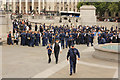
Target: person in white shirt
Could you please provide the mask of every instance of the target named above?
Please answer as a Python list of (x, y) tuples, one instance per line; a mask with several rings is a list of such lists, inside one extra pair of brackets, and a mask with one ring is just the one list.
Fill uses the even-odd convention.
[(29, 31), (29, 27), (27, 26), (26, 25), (26, 30)]
[(55, 56), (56, 62), (57, 65), (58, 61), (59, 52), (62, 53), (61, 44), (59, 43), (59, 39), (56, 39), (55, 43), (54, 43), (52, 48), (54, 49), (52, 49)]

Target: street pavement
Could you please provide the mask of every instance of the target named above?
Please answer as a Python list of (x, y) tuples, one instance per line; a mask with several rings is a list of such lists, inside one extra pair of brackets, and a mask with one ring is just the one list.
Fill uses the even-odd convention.
[[(5, 78), (117, 78), (118, 76), (118, 63), (116, 62), (111, 62), (94, 58), (93, 59), (92, 55), (94, 52), (95, 51), (93, 47), (88, 47), (85, 45), (77, 45), (75, 46), (80, 52), (81, 57), (79, 61), (77, 61), (77, 72), (71, 76), (69, 76), (69, 61), (66, 60), (66, 57), (68, 49), (66, 49), (62, 50), (62, 52), (59, 56), (59, 63), (57, 64), (55, 64), (55, 58), (53, 53), (52, 56), (52, 61), (49, 65), (48, 62), (48, 57), (46, 47), (42, 47), (41, 45), (38, 47), (32, 47), (16, 45), (11, 45), (3, 44), (3, 46), (1, 46), (2, 58), (2, 77)], [(8, 34), (5, 32), (12, 31), (12, 26), (11, 21), (9, 21), (10, 25), (9, 30), (8, 27), (4, 28), (2, 28), (2, 31), (4, 36)], [(34, 29), (34, 25), (32, 27), (33, 31)]]
[(61, 54), (59, 56), (59, 63), (57, 64), (55, 64), (54, 54), (52, 54), (52, 61), (49, 65), (48, 63), (48, 59), (46, 47), (38, 46), (40, 47), (32, 47), (16, 45), (8, 45), (4, 44), (2, 48), (2, 68), (2, 74), (3, 78), (113, 78), (117, 77), (118, 74), (116, 70), (118, 69), (118, 64), (115, 62), (111, 62), (94, 58), (92, 56), (93, 52), (95, 51), (93, 47), (88, 47), (85, 45), (78, 45), (74, 46), (78, 49), (79, 49), (81, 57), (79, 61), (77, 61), (77, 72), (71, 76), (69, 76), (69, 61), (66, 60), (66, 57), (68, 49), (63, 49)]

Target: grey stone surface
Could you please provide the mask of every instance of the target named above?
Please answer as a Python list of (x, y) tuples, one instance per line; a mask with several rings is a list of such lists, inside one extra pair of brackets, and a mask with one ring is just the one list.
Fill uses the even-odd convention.
[(10, 14), (0, 14), (0, 38), (2, 38), (1, 41), (6, 41), (7, 39), (7, 35), (9, 31), (12, 31), (12, 26), (13, 28), (12, 23), (12, 22), (10, 18)]
[(117, 57), (120, 55), (118, 51), (107, 49), (102, 48), (102, 46), (110, 45), (114, 45), (118, 46), (118, 44), (116, 43), (106, 43), (108, 44), (103, 44), (94, 46), (95, 50), (93, 54), (93, 57), (98, 58), (104, 60), (112, 61), (119, 62), (120, 62), (120, 59)]
[(80, 7), (80, 12), (81, 24), (84, 25), (96, 25), (96, 19), (97, 21), (96, 16), (96, 8), (92, 5), (84, 5)]
[[(2, 47), (2, 68), (3, 73), (2, 74), (3, 78), (31, 78), (39, 74), (40, 74), (45, 71), (57, 66), (55, 63), (54, 59), (54, 55), (52, 55), (52, 63), (50, 64), (47, 63), (47, 54), (46, 47), (38, 46), (40, 47), (33, 47), (35, 48), (24, 46), (25, 47), (18, 45), (20, 46), (14, 45), (12, 46), (11, 44), (10, 46), (5, 44)], [(104, 65), (112, 67), (118, 67), (118, 63), (106, 61), (98, 59), (92, 57), (93, 51), (94, 53), (94, 48), (92, 47), (88, 47), (85, 45), (76, 45), (76, 46), (79, 50), (81, 54), (81, 58), (80, 61), (83, 61), (88, 63), (92, 65), (91, 67), (87, 66), (89, 65), (77, 64), (82, 68), (78, 68), (77, 71), (79, 74), (74, 75), (73, 77), (84, 77), (86, 73), (87, 76), (88, 74), (88, 77), (95, 77), (93, 76), (97, 75), (97, 77), (105, 77), (104, 75), (107, 75), (107, 77), (113, 77), (115, 72), (115, 69), (106, 69), (99, 67), (99, 68), (94, 66), (93, 63), (97, 65)], [(65, 77), (63, 78), (69, 77), (69, 64), (68, 64), (66, 65), (66, 59), (67, 51), (69, 49), (64, 49), (60, 55), (59, 61), (59, 65), (64, 64), (67, 66), (63, 67), (61, 70), (58, 66), (55, 72), (53, 69), (53, 74), (47, 77), (53, 77), (53, 76), (56, 72), (56, 77)], [(11, 20), (9, 20), (9, 25), (3, 28), (3, 24), (2, 27), (0, 30), (2, 29), (2, 33), (4, 34), (4, 39), (6, 39), (6, 37), (8, 30), (12, 30), (12, 27)], [(31, 19), (29, 20), (37, 22), (42, 23), (41, 19)], [(93, 74), (89, 74), (91, 73), (91, 70), (89, 69), (94, 69), (96, 70), (92, 71), (94, 73), (101, 73), (101, 75)], [(80, 76), (81, 74), (82, 71), (84, 74), (83, 76)], [(108, 72), (108, 74), (106, 73), (103, 75), (104, 71)], [(50, 72), (46, 73), (43, 74), (47, 75), (45, 74), (50, 74)], [(88, 73), (87, 74), (86, 72), (86, 68), (88, 71)], [(59, 74), (65, 74), (63, 75), (57, 75)], [(56, 24), (59, 24), (57, 21)], [(106, 23), (104, 24), (108, 24), (110, 23)], [(49, 21), (48, 19), (47, 23)], [(63, 24), (64, 23), (60, 23), (61, 24)], [(118, 24), (116, 23), (115, 23), (113, 24)], [(7, 27), (10, 26), (9, 28)], [(99, 71), (100, 68), (100, 72)], [(98, 72), (97, 71), (98, 69)]]
[[(68, 72), (69, 74), (69, 65), (68, 65), (62, 69), (50, 76), (48, 77), (51, 78), (112, 78), (115, 72), (115, 70), (114, 69), (110, 69), (95, 67), (93, 67), (80, 64), (77, 64), (77, 71), (75, 75), (74, 72), (72, 76), (69, 76)], [(101, 73), (105, 72), (104, 73), (104, 74)]]
[[(3, 78), (30, 78), (35, 76), (38, 75), (37, 77), (40, 78), (38, 77), (42, 78), (37, 74), (41, 74), (44, 75), (51, 74), (48, 77), (56, 78), (54, 77), (61, 78), (62, 77), (66, 78), (70, 77), (69, 74), (69, 64), (67, 63), (66, 56), (68, 49), (66, 49), (62, 50), (62, 55), (61, 53), (59, 57), (59, 61), (58, 65), (56, 65), (54, 60), (54, 56), (52, 54), (52, 63), (50, 64), (47, 63), (47, 54), (46, 47), (38, 46), (40, 47), (33, 47), (35, 48), (25, 46), (21, 46), (13, 45), (15, 46), (9, 45), (11, 46), (5, 45), (3, 45), (2, 51), (3, 57), (2, 55), (3, 64), (2, 62), (3, 72)], [(95, 76), (100, 78), (103, 77), (109, 77), (109, 78), (114, 76), (115, 70), (116, 69), (112, 68), (110, 70), (108, 66), (108, 69), (99, 67), (95, 67), (93, 64), (100, 65), (100, 66), (104, 65), (117, 68), (117, 63), (107, 61), (96, 59), (92, 57), (92, 53), (94, 52), (94, 48), (92, 47), (88, 47), (85, 45), (76, 45), (76, 48), (78, 48), (81, 54), (81, 58), (80, 61), (87, 62), (87, 64), (89, 63), (89, 65), (87, 65), (79, 64), (78, 62), (77, 70), (77, 74), (72, 76), (77, 78), (80, 77), (80, 78), (85, 77), (85, 75), (88, 77), (95, 77)], [(65, 65), (67, 65), (62, 68), (60, 68), (59, 65), (62, 66), (62, 64)], [(52, 73), (52, 75), (50, 71), (53, 67)], [(88, 66), (92, 64), (92, 67)], [(99, 73), (98, 75), (94, 73)], [(53, 77), (55, 73), (55, 75), (57, 76)], [(48, 72), (45, 71), (47, 70)], [(103, 72), (105, 71), (106, 73)], [(85, 74), (81, 74), (82, 73), (83, 73)], [(93, 73), (95, 74), (90, 74)], [(45, 72), (47, 73), (44, 73)]]
[[(69, 22), (68, 20), (62, 20), (62, 22), (61, 23), (59, 23), (60, 17), (54, 18), (54, 19), (46, 20), (46, 19), (31, 19), (31, 18), (28, 18), (28, 19), (30, 22), (33, 22), (33, 23), (42, 23), (43, 24), (43, 23), (46, 23), (46, 25), (53, 24), (53, 25), (57, 25), (58, 26), (58, 25), (63, 25), (64, 24), (64, 25), (68, 25), (71, 26), (71, 23), (72, 23), (72, 25), (76, 26), (76, 25), (81, 25), (83, 23), (81, 22), (81, 18), (74, 18), (74, 17), (70, 18), (71, 19), (71, 22)], [(97, 26), (104, 26), (107, 27), (108, 29), (110, 29), (112, 25), (114, 27), (115, 30), (116, 26), (120, 27), (120, 23), (116, 23), (116, 22), (104, 22), (104, 21), (96, 21), (96, 24), (95, 25), (97, 25)], [(88, 24), (87, 23), (82, 25), (89, 25), (89, 23)], [(76, 22), (76, 19), (78, 19), (78, 22)], [(94, 24), (92, 24), (93, 26)], [(30, 17), (30, 16), (29, 16)], [(69, 17), (68, 17), (69, 18)], [(27, 18), (26, 19), (27, 19)], [(90, 24), (91, 25), (91, 24)]]

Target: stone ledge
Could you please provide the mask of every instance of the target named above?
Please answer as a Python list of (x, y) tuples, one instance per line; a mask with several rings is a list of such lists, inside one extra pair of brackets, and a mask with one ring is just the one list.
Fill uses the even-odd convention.
[(120, 59), (118, 57), (120, 54), (118, 54), (118, 51), (115, 51), (102, 48), (101, 46), (110, 45), (116, 45), (118, 43), (112, 44), (114, 43), (111, 43), (107, 44), (97, 45), (93, 48), (95, 48), (95, 50), (92, 56), (95, 58), (96, 58), (109, 61), (116, 62), (120, 62)]

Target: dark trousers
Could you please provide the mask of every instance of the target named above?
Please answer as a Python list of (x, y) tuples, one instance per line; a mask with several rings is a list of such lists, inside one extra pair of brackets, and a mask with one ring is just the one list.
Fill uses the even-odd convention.
[(70, 46), (74, 43), (71, 41), (68, 42), (69, 47), (70, 49)]
[(118, 43), (120, 43), (120, 38), (118, 38)]
[(56, 61), (56, 65), (58, 62), (59, 51), (55, 51), (54, 53)]
[(8, 45), (12, 44), (13, 45), (12, 39), (10, 38), (8, 38)]
[(93, 40), (94, 38), (92, 36), (91, 41), (91, 46), (93, 46)]
[(14, 40), (14, 44), (15, 42), (17, 46), (18, 44), (18, 40)]
[(72, 74), (72, 69), (75, 74), (76, 71), (76, 62), (73, 62), (71, 59), (70, 62), (70, 74)]
[(34, 41), (35, 43), (34, 39), (32, 39), (30, 45), (30, 46), (34, 47)]
[(87, 42), (87, 46), (89, 47), (89, 42)]
[(49, 38), (49, 43), (52, 43), (52, 38)]
[(45, 39), (43, 39), (42, 42), (42, 46), (45, 46)]
[(22, 40), (22, 45), (25, 46), (25, 43), (26, 39), (24, 37)]
[(80, 44), (80, 40), (81, 42), (80, 38), (77, 38), (77, 40), (76, 44)]
[(45, 39), (45, 45), (49, 44), (48, 43), (48, 39)]
[(27, 45), (30, 46), (30, 39), (27, 39), (26, 42)]
[(68, 40), (66, 40), (66, 49), (68, 46)]
[(51, 53), (48, 53), (48, 59), (49, 57), (48, 62), (49, 64), (51, 61)]
[(37, 38), (35, 42), (35, 46), (39, 46), (39, 38)]
[(62, 46), (64, 50), (64, 40), (61, 40), (61, 48)]

